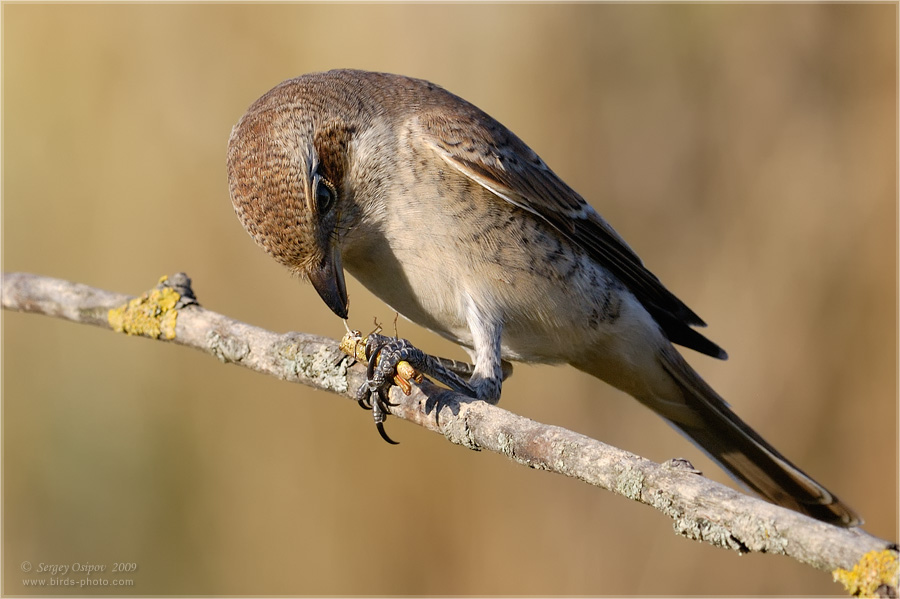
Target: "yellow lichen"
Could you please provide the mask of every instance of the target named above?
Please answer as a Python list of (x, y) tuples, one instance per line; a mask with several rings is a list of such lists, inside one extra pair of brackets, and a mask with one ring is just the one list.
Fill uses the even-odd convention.
[(850, 595), (862, 597), (876, 597), (876, 590), (884, 584), (895, 589), (898, 585), (898, 554), (894, 551), (886, 549), (881, 551), (871, 551), (864, 555), (851, 570), (837, 569), (833, 571), (834, 580), (841, 583)]
[(180, 298), (180, 294), (170, 287), (161, 286), (168, 278), (164, 276), (158, 281), (161, 285), (117, 308), (108, 311), (108, 323), (115, 332), (123, 332), (129, 335), (144, 335), (155, 339), (162, 336), (166, 339), (174, 339), (177, 316), (176, 304)]

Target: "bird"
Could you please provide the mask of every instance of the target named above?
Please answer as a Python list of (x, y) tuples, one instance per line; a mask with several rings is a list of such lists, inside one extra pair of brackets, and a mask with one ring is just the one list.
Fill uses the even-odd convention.
[(787, 459), (740, 418), (685, 360), (674, 344), (720, 359), (728, 358), (723, 349), (696, 330), (706, 323), (661, 283), (626, 242), (583, 197), (571, 188), (519, 137), (475, 105), (431, 82), (395, 74), (344, 69), (306, 74), (280, 83), (251, 104), (232, 130), (227, 147), (227, 177), (234, 212), (253, 240), (294, 275), (309, 281), (332, 312), (346, 320), (349, 306), (344, 269), (402, 316), (466, 348), (475, 365), (468, 383), (478, 400), (499, 402), (506, 361), (571, 365), (638, 399), (689, 439), (742, 484), (774, 503), (840, 527), (860, 526), (860, 516)]

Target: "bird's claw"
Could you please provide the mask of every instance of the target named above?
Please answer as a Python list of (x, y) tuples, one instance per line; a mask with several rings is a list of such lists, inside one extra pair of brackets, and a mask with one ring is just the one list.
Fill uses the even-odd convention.
[(390, 407), (398, 405), (390, 402), (388, 393), (393, 384), (398, 385), (406, 396), (412, 392), (411, 382), (420, 382), (425, 378), (414, 364), (424, 364), (426, 355), (415, 347), (407, 340), (387, 337), (379, 334), (380, 326), (374, 332), (365, 337), (358, 331), (348, 329), (340, 344), (340, 349), (351, 358), (367, 363), (367, 380), (359, 388), (356, 395), (358, 403), (362, 408), (372, 410), (377, 430), (384, 440), (392, 444), (397, 444), (385, 432), (383, 423), (390, 412)]
[(397, 444), (386, 435), (383, 424), (392, 407), (398, 405), (390, 402), (388, 393), (392, 385), (397, 385), (405, 395), (411, 395), (413, 382), (422, 383), (425, 373), (458, 392), (475, 397), (474, 391), (469, 385), (447, 366), (459, 364), (452, 361), (431, 357), (412, 345), (407, 339), (379, 335), (380, 327), (364, 338), (359, 331), (347, 329), (347, 333), (341, 341), (340, 348), (347, 355), (367, 365), (367, 378), (357, 391), (357, 402), (362, 408), (372, 410), (378, 432), (388, 443)]
[(361, 384), (357, 394), (357, 400), (359, 405), (365, 409), (372, 410), (376, 427), (381, 437), (387, 442), (391, 444), (399, 444), (389, 437), (384, 428), (384, 422), (391, 406), (400, 405), (390, 402), (387, 393), (390, 385), (385, 389), (378, 389), (374, 390), (370, 389), (369, 382)]
[(384, 431), (384, 422), (391, 407), (399, 404), (390, 403), (388, 394), (391, 386), (396, 383), (405, 395), (411, 394), (411, 381), (421, 382), (424, 377), (413, 364), (424, 362), (425, 354), (416, 348), (406, 339), (394, 339), (372, 334), (367, 341), (365, 353), (368, 357), (367, 372), (367, 380), (358, 392), (358, 402), (361, 406), (371, 408), (378, 432), (387, 443), (396, 444)]

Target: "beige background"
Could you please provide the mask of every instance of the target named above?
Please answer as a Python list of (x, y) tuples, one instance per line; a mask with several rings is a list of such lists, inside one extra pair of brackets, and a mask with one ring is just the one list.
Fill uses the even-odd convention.
[[(516, 132), (620, 231), (662, 280), (710, 323), (707, 334), (730, 352), (728, 363), (688, 355), (710, 382), (772, 443), (861, 512), (871, 533), (897, 540), (896, 257), (896, 6), (892, 5), (310, 5), (3, 5), (3, 270), (35, 272), (138, 295), (161, 275), (186, 270), (203, 306), (266, 328), (340, 336), (343, 328), (309, 286), (300, 285), (253, 244), (231, 212), (223, 157), (230, 128), (254, 99), (282, 80), (307, 72), (343, 66), (398, 72), (432, 80), (482, 107)], [(137, 562), (133, 588), (65, 589), (65, 593), (208, 594), (839, 594), (830, 577), (778, 556), (740, 556), (673, 536), (669, 520), (647, 508), (574, 481), (526, 469), (497, 456), (468, 452), (401, 421), (388, 422), (399, 448), (381, 442), (367, 414), (351, 402), (222, 364), (199, 352), (37, 316), (3, 313), (4, 594), (27, 594), (20, 563)], [(500, 405), (540, 421), (562, 425), (659, 461), (685, 455), (717, 481), (728, 478), (638, 403), (569, 368), (519, 366)], [(365, 330), (374, 316), (389, 323), (393, 314), (353, 281), (351, 324)], [(427, 350), (463, 356), (428, 332), (403, 322), (399, 332)]]

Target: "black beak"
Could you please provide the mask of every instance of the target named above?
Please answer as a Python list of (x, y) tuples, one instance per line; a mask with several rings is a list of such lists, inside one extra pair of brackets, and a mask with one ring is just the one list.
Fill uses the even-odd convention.
[(310, 270), (307, 274), (312, 284), (326, 305), (338, 316), (343, 319), (348, 318), (348, 299), (342, 266), (339, 251), (332, 250), (331, 256), (326, 256), (320, 265)]

